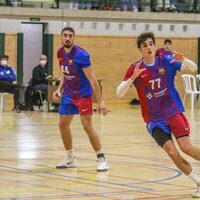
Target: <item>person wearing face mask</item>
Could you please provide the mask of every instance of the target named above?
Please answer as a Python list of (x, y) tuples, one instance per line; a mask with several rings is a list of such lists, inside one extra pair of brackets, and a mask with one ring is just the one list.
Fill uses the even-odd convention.
[(34, 89), (39, 90), (45, 93), (47, 93), (48, 85), (48, 79), (51, 79), (52, 77), (53, 76), (48, 74), (46, 63), (47, 65), (47, 56), (45, 55), (41, 55), (40, 58), (39, 65), (38, 65), (33, 69), (32, 76), (32, 85)]
[[(47, 100), (48, 82), (48, 80), (52, 78), (52, 77), (53, 76), (48, 74), (47, 65), (47, 56), (45, 55), (40, 55), (39, 62), (39, 64), (33, 68), (31, 81), (30, 79), (29, 84), (25, 91), (25, 102), (26, 110), (34, 111), (33, 105), (35, 101), (34, 101), (36, 97), (34, 97), (34, 91), (36, 91), (38, 90), (45, 94), (44, 96), (44, 100)], [(43, 103), (42, 101), (41, 103)]]
[(32, 76), (32, 85), (35, 90), (39, 90), (45, 94), (45, 95), (44, 99), (47, 100), (48, 83), (48, 80), (52, 78), (52, 77), (53, 76), (48, 74), (47, 65), (47, 56), (45, 55), (40, 55), (39, 65), (38, 65), (33, 69)]
[(13, 96), (14, 104), (14, 108), (11, 110), (18, 112), (16, 113), (20, 113), (21, 112), (19, 108), (20, 103), (19, 99), (20, 95), (20, 86), (12, 82), (16, 81), (16, 76), (15, 72), (13, 68), (9, 66), (8, 65), (9, 56), (8, 55), (4, 55), (0, 57), (0, 92), (6, 92), (14, 94)]

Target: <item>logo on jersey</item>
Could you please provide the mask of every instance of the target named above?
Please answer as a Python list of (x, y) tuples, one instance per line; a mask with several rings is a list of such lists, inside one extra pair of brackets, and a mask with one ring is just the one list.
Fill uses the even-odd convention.
[(63, 74), (65, 78), (65, 79), (70, 80), (74, 79), (76, 77), (74, 75), (70, 75), (69, 67), (67, 66), (61, 65), (61, 67)]
[(164, 75), (166, 72), (164, 68), (165, 67), (162, 67), (158, 69), (159, 73), (159, 74)]
[(72, 65), (73, 64), (73, 60), (70, 59), (68, 62), (69, 65)]
[(150, 93), (147, 93), (146, 96), (149, 100), (150, 99), (154, 96)]
[(64, 74), (69, 74), (69, 71), (68, 66), (61, 65), (61, 68)]

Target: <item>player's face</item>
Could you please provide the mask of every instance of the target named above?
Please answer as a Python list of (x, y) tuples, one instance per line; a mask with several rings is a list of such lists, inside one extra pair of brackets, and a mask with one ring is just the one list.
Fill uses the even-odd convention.
[(72, 47), (73, 43), (74, 43), (75, 35), (74, 36), (73, 32), (67, 31), (68, 30), (64, 31), (63, 32), (61, 36), (62, 43), (65, 48), (68, 48)]
[(168, 51), (171, 49), (171, 44), (167, 42), (167, 43), (164, 44), (164, 49)]
[(149, 38), (143, 42), (140, 47), (140, 50), (144, 58), (151, 58), (155, 56), (156, 49), (155, 44), (154, 44), (152, 39), (150, 38)]

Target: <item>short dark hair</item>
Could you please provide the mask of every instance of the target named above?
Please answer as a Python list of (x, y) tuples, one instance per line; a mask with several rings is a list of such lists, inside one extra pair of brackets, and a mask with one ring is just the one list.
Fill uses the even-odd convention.
[(74, 36), (75, 34), (75, 32), (73, 28), (69, 27), (64, 27), (61, 32), (61, 36), (62, 35), (64, 31), (69, 31), (73, 33)]
[(153, 32), (144, 32), (140, 34), (137, 39), (137, 47), (140, 48), (142, 43), (144, 42), (149, 38), (151, 38), (152, 39), (154, 44), (155, 44), (155, 37)]
[(172, 40), (168, 39), (165, 39), (164, 42), (165, 45), (167, 43), (172, 44)]
[(6, 58), (8, 61), (9, 57), (8, 55), (2, 55), (1, 57), (0, 55), (0, 59)]

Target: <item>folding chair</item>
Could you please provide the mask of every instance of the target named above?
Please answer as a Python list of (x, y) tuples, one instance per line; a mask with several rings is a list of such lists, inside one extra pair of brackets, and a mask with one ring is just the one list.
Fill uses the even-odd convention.
[(198, 104), (198, 101), (197, 96), (200, 95), (200, 91), (198, 90), (197, 89), (197, 85), (195, 76), (188, 74), (184, 74), (180, 77), (182, 77), (184, 88), (185, 94), (184, 92), (183, 102), (185, 105), (186, 95), (188, 94), (190, 95), (191, 107), (191, 109), (194, 109), (194, 101), (196, 100)]
[(38, 94), (39, 96), (39, 101), (37, 102), (40, 109), (40, 105), (41, 106), (43, 111), (48, 112), (49, 108), (48, 110), (48, 104), (46, 100), (45, 98), (44, 100), (45, 93), (40, 90), (34, 90), (33, 92), (34, 94)]

